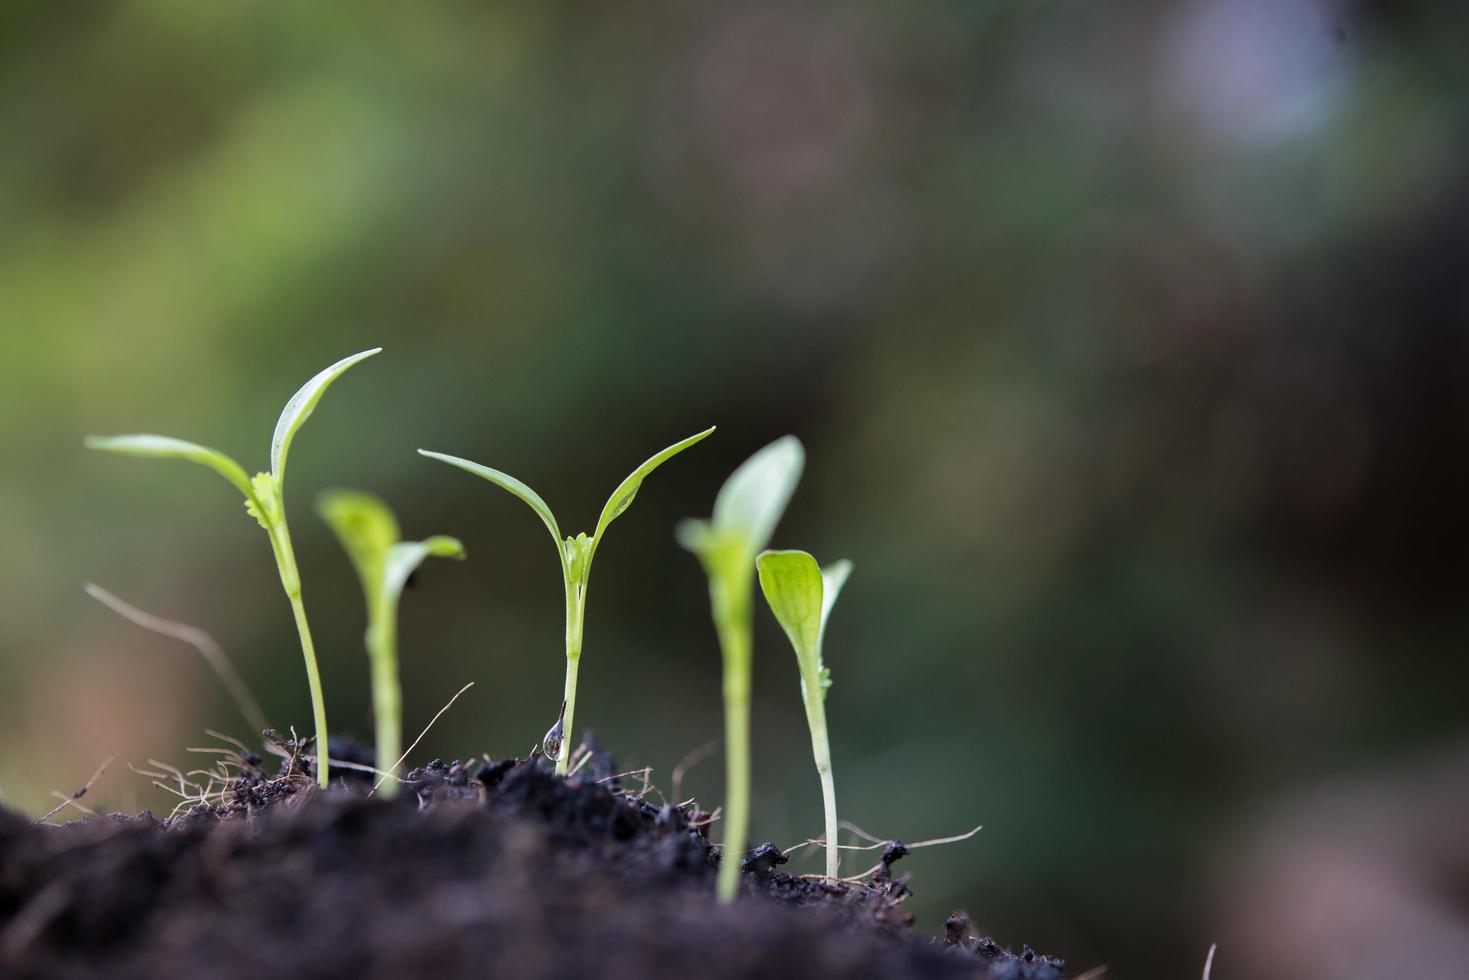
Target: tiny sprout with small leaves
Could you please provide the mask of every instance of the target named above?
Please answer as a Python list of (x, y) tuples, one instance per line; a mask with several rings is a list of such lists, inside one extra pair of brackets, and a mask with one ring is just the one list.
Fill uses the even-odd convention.
[(259, 523), (269, 537), (283, 587), (292, 607), (303, 653), (313, 709), (318, 754), (317, 775), (320, 787), (327, 787), (329, 766), (325, 763), (328, 733), (323, 692), (313, 644), (301, 594), (301, 582), (287, 522), (283, 493), (285, 466), (290, 444), (305, 421), (309, 418), (327, 388), (352, 366), (380, 352), (379, 347), (342, 359), (314, 376), (288, 401), (275, 427), (270, 452), (271, 469), (249, 478), (241, 465), (221, 452), (194, 443), (157, 435), (123, 435), (112, 437), (88, 437), (86, 447), (140, 457), (185, 459), (208, 467), (229, 481), (245, 498), (246, 509)]
[(353, 490), (328, 490), (317, 496), (317, 511), (338, 537), (352, 562), (362, 585), (367, 608), (366, 646), (371, 666), (371, 684), (376, 733), (377, 770), (387, 775), (380, 789), (385, 798), (396, 794), (401, 749), (402, 705), (398, 666), (396, 626), (398, 601), (407, 581), (424, 559), (431, 556), (464, 559), (465, 552), (458, 539), (438, 535), (419, 542), (401, 542), (398, 524), (390, 509), (377, 496)]
[(765, 549), (802, 473), (805, 453), (798, 439), (789, 435), (760, 450), (736, 470), (718, 492), (711, 521), (687, 520), (678, 525), (678, 541), (698, 557), (708, 577), (712, 614), (722, 651), (726, 741), (726, 791), (723, 844), (717, 891), (720, 901), (730, 902), (738, 891), (741, 861), (748, 832), (750, 784), (749, 721), (752, 666), (752, 596), (755, 558)]
[(823, 663), (822, 652), (826, 623), (839, 593), (851, 571), (851, 563), (842, 559), (821, 570), (812, 556), (802, 550), (764, 551), (756, 561), (760, 584), (770, 608), (792, 644), (798, 662), (803, 700), (811, 736), (813, 755), (822, 786), (825, 822), (827, 878), (839, 878), (838, 822), (824, 703), (827, 689), (831, 686), (830, 673)]
[(550, 509), (543, 499), (527, 485), (505, 473), (459, 457), (420, 449), (420, 454), (449, 464), (481, 477), (514, 494), (535, 511), (550, 532), (556, 545), (564, 578), (566, 607), (565, 645), (566, 667), (563, 711), (557, 723), (544, 741), (546, 755), (555, 762), (557, 774), (566, 774), (571, 752), (577, 678), (582, 647), (586, 594), (592, 560), (607, 527), (628, 508), (645, 478), (664, 462), (713, 433), (714, 426), (668, 447), (647, 460), (623, 480), (605, 504), (592, 536), (582, 533), (564, 538)]

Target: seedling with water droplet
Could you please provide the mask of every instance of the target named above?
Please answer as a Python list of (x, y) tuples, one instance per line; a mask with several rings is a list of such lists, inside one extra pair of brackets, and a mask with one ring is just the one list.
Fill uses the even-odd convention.
[(556, 723), (547, 732), (542, 741), (541, 748), (543, 755), (553, 763), (559, 763), (562, 759), (565, 740), (565, 721), (567, 709), (567, 702), (563, 700)]
[(838, 821), (824, 703), (831, 682), (829, 670), (825, 667), (822, 654), (826, 623), (839, 593), (851, 571), (851, 563), (842, 559), (821, 570), (812, 556), (802, 550), (766, 551), (755, 560), (761, 587), (769, 606), (795, 649), (800, 675), (803, 701), (811, 736), (813, 755), (821, 783), (824, 803), (827, 878), (839, 878)]
[(401, 750), (402, 704), (397, 652), (397, 606), (404, 587), (422, 561), (431, 556), (464, 559), (465, 552), (458, 539), (438, 535), (419, 542), (401, 542), (398, 524), (390, 509), (378, 497), (361, 491), (329, 490), (317, 496), (317, 511), (338, 537), (352, 562), (363, 587), (367, 610), (365, 642), (371, 665), (371, 684), (376, 733), (377, 770), (387, 775), (379, 790), (386, 798), (396, 794)]
[[(313, 377), (289, 400), (279, 418), (271, 441), (271, 472), (260, 472), (250, 479), (241, 465), (224, 453), (190, 442), (157, 435), (124, 435), (112, 437), (87, 437), (86, 447), (140, 457), (185, 459), (211, 468), (244, 495), (247, 512), (257, 520), (269, 537), (282, 585), (291, 604), (301, 644), (312, 702), (318, 758), (326, 759), (328, 735), (323, 692), (313, 644), (301, 594), (301, 582), (287, 522), (283, 494), (285, 466), (289, 448), (298, 430), (309, 418), (328, 386), (351, 367), (381, 351), (379, 347), (340, 360)], [(328, 765), (318, 762), (317, 778), (322, 789), (328, 785)]]
[[(553, 514), (543, 499), (527, 485), (505, 473), (459, 457), (420, 449), (419, 454), (452, 465), (479, 476), (514, 494), (535, 511), (550, 532), (556, 544), (564, 579), (566, 604), (565, 647), (567, 663), (564, 690), (565, 707), (561, 722), (561, 747), (572, 745), (577, 675), (582, 648), (586, 594), (592, 560), (607, 527), (628, 508), (645, 478), (664, 462), (713, 433), (714, 426), (669, 446), (646, 461), (622, 482), (604, 505), (593, 535), (580, 534), (563, 538)], [(559, 751), (555, 758), (557, 774), (567, 774), (570, 751)]]
[(765, 549), (799, 479), (804, 463), (804, 449), (795, 437), (787, 436), (759, 451), (736, 470), (718, 492), (711, 521), (687, 520), (678, 525), (677, 540), (698, 557), (708, 576), (712, 613), (722, 652), (726, 739), (726, 792), (722, 854), (717, 889), (720, 901), (730, 902), (738, 892), (740, 867), (747, 839), (750, 786), (749, 719), (752, 664), (752, 595), (755, 557)]

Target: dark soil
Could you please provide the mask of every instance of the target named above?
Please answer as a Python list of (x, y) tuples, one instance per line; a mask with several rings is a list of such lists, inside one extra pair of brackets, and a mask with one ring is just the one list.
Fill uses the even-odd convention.
[[(417, 978), (810, 978), (883, 977), (1060, 980), (1062, 962), (968, 936), (968, 919), (956, 914), (939, 940), (916, 936), (902, 904), (908, 882), (890, 869), (905, 849), (890, 845), (883, 868), (867, 883), (833, 886), (783, 873), (784, 854), (765, 844), (745, 861), (744, 893), (731, 907), (713, 902), (713, 880), (720, 856), (707, 837), (709, 814), (655, 803), (612, 777), (611, 761), (599, 753), (580, 775), (562, 780), (537, 761), (446, 765), (436, 762), (409, 775), (414, 787), (391, 802), (368, 796), (362, 774), (334, 768), (342, 788), (319, 793), (302, 766), (289, 760), (270, 778), (253, 758), (224, 790), (165, 823), (145, 813), (42, 825), (0, 808), (0, 978), (54, 978)], [(334, 744), (335, 759), (351, 753)]]

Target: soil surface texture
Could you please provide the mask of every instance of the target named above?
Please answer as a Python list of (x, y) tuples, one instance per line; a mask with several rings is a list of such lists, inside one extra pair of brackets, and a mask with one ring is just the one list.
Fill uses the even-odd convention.
[[(1064, 964), (1024, 948), (1017, 954), (968, 934), (968, 919), (956, 913), (936, 940), (915, 935), (903, 904), (908, 882), (890, 866), (906, 852), (900, 843), (888, 847), (881, 870), (862, 883), (830, 884), (781, 872), (786, 856), (767, 844), (747, 856), (742, 895), (729, 907), (714, 902), (713, 883), (720, 856), (708, 837), (711, 814), (649, 800), (638, 779), (619, 780), (601, 752), (574, 777), (557, 778), (541, 760), (431, 764), (412, 773), (394, 801), (369, 795), (370, 779), (359, 770), (333, 768), (334, 789), (320, 793), (302, 762), (288, 757), (273, 776), (244, 751), (229, 775), (200, 801), (162, 822), (145, 813), (42, 824), (0, 807), (0, 978), (269, 980), (273, 978), (628, 978), (967, 978), (971, 980), (1061, 980)], [(355, 757), (351, 747), (333, 743), (333, 759)]]

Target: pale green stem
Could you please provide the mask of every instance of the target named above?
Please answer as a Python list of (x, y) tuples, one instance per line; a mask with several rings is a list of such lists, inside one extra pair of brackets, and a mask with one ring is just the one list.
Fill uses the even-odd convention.
[(300, 578), (286, 521), (283, 513), (274, 524), (270, 537), (275, 553), (282, 583), (292, 607), (304, 657), (312, 705), (316, 736), (317, 778), (319, 786), (324, 790), (329, 786), (328, 733), (323, 691), (312, 638), (301, 594)]
[(811, 736), (813, 755), (821, 783), (824, 807), (826, 846), (826, 876), (833, 879), (839, 878), (839, 862), (837, 810), (823, 697), (818, 680), (813, 692), (812, 685), (805, 684), (805, 705)]
[(737, 896), (748, 831), (750, 787), (749, 721), (752, 661), (751, 618), (749, 582), (731, 583), (737, 595), (725, 595), (725, 589), (715, 586), (714, 613), (723, 656), (723, 694), (725, 705), (726, 755), (726, 785), (721, 863), (717, 883), (717, 895), (720, 902), (728, 903)]
[(402, 702), (396, 651), (396, 614), (390, 602), (385, 609), (379, 610), (376, 623), (368, 629), (367, 646), (371, 661), (377, 768), (382, 773), (390, 774), (382, 782), (379, 792), (385, 799), (395, 796), (398, 789), (398, 761), (401, 755)]
[(566, 647), (566, 668), (564, 692), (565, 711), (562, 720), (562, 749), (556, 764), (556, 773), (563, 776), (567, 774), (571, 755), (575, 744), (573, 740), (573, 725), (579, 661), (581, 655), (586, 592), (586, 582), (578, 584), (568, 583), (566, 592), (567, 606), (565, 643)]

